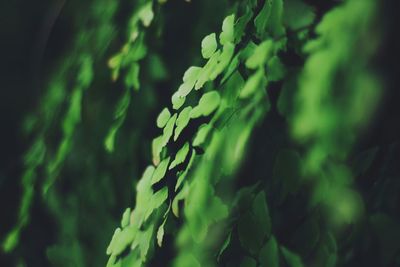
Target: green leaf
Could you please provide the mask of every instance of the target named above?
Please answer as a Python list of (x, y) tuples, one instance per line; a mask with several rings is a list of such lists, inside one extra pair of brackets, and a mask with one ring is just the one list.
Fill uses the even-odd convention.
[(217, 222), (227, 217), (229, 213), (227, 205), (226, 206), (218, 196), (214, 196), (213, 198), (212, 196), (211, 202), (208, 206), (208, 217), (209, 223), (212, 222)]
[(270, 18), (269, 19), (267, 27), (268, 27), (268, 31), (275, 37), (277, 37), (282, 36), (285, 32), (285, 30), (283, 26), (283, 0), (273, 0), (273, 1)]
[(114, 249), (114, 245), (119, 234), (120, 234), (121, 230), (122, 229), (118, 228), (114, 231), (114, 233), (109, 245), (108, 246), (106, 252), (107, 255), (111, 255)]
[(136, 63), (147, 55), (147, 48), (145, 44), (144, 35), (145, 34), (140, 34), (138, 38), (132, 43), (126, 45), (123, 50), (125, 54), (125, 55), (122, 62), (122, 66), (127, 67), (129, 64)]
[(254, 50), (258, 47), (253, 41), (249, 41), (243, 49), (238, 53), (240, 61), (244, 61), (248, 59), (254, 52)]
[(272, 40), (268, 40), (263, 42), (258, 46), (256, 47), (252, 55), (246, 60), (245, 64), (247, 68), (251, 69), (255, 69), (263, 66), (266, 62), (272, 55), (274, 46), (274, 44)]
[(177, 217), (179, 217), (179, 201), (184, 200), (187, 195), (189, 191), (189, 188), (186, 183), (180, 192), (177, 194), (173, 200), (172, 205), (172, 210), (173, 214)]
[(267, 66), (268, 80), (271, 81), (278, 81), (283, 79), (285, 75), (285, 67), (282, 63), (278, 56), (274, 56), (268, 61)]
[(145, 231), (140, 233), (142, 234), (139, 237), (139, 241), (140, 255), (142, 262), (145, 262), (150, 245), (150, 244), (153, 234), (154, 225), (152, 225)]
[(177, 191), (177, 190), (180, 186), (186, 177), (188, 173), (192, 166), (195, 156), (194, 150), (192, 150), (191, 157), (187, 166), (184, 171), (179, 174), (177, 182), (175, 186), (175, 191)]
[(240, 42), (245, 33), (245, 31), (246, 27), (253, 16), (253, 11), (249, 8), (247, 8), (245, 14), (239, 18), (238, 19), (235, 25), (235, 42), (236, 44)]
[(164, 146), (163, 139), (163, 135), (161, 135), (156, 138), (153, 139), (152, 144), (152, 158), (153, 164), (157, 166), (160, 162), (160, 154)]
[(141, 193), (147, 190), (148, 190), (148, 185), (152, 178), (155, 170), (154, 166), (148, 166), (143, 173), (143, 174), (137, 185), (137, 189), (136, 187), (137, 193)]
[(218, 65), (220, 58), (221, 51), (216, 51), (211, 57), (203, 68), (199, 74), (198, 79), (195, 85), (195, 90), (198, 90), (202, 88), (207, 81), (209, 81), (213, 80), (211, 77), (214, 71)]
[(82, 60), (79, 73), (78, 74), (78, 80), (84, 89), (85, 88), (89, 87), (93, 79), (93, 61), (92, 57), (88, 55), (84, 55), (83, 57), (82, 55)]
[(106, 265), (106, 267), (122, 267), (121, 265), (121, 261), (119, 260), (115, 260), (118, 258), (114, 255), (111, 255)]
[(266, 31), (267, 27), (271, 14), (273, 2), (275, 0), (265, 0), (264, 4), (261, 10), (254, 20), (254, 23), (258, 36), (264, 36), (264, 34)]
[(166, 217), (163, 221), (163, 222), (159, 227), (157, 231), (157, 243), (159, 247), (162, 247), (162, 243), (164, 235), (164, 230), (165, 224), (167, 220), (167, 219)]
[(167, 145), (167, 144), (172, 136), (176, 120), (177, 116), (177, 114), (174, 114), (168, 121), (166, 125), (163, 130), (163, 137), (162, 144), (163, 146)]
[(114, 112), (114, 119), (117, 119), (125, 115), (130, 104), (130, 100), (131, 96), (130, 97), (130, 92), (126, 90), (124, 94), (119, 101)]
[[(241, 206), (242, 214), (238, 221), (238, 227), (239, 239), (241, 243), (243, 248), (256, 255), (258, 255), (260, 249), (265, 239), (271, 235), (271, 221), (268, 210), (266, 202), (266, 197), (264, 191), (259, 192), (254, 198), (250, 204), (252, 188), (250, 188), (242, 192), (239, 201), (238, 206)], [(249, 206), (249, 205), (251, 205), (251, 210)]]
[(207, 93), (206, 93), (200, 98), (199, 103), (196, 107), (193, 108), (190, 114), (191, 119), (192, 118), (197, 118), (201, 116), (207, 116), (211, 114), (219, 105), (220, 101), (220, 96), (218, 92), (216, 91), (211, 91)]
[(223, 22), (222, 27), (222, 31), (219, 37), (220, 41), (221, 44), (224, 45), (229, 42), (232, 43), (234, 42), (234, 25), (235, 15), (233, 14), (231, 15), (226, 17)]
[(46, 152), (46, 146), (44, 142), (43, 138), (38, 138), (35, 142), (26, 153), (24, 156), (24, 162), (25, 166), (36, 166), (42, 163), (44, 159)]
[(165, 81), (168, 77), (168, 71), (166, 65), (165, 67), (165, 62), (164, 62), (159, 54), (149, 54), (148, 59), (148, 64), (144, 65), (147, 67), (146, 72), (147, 73), (149, 73), (149, 79), (155, 81), (159, 82), (160, 81)]
[(114, 118), (115, 120), (112, 125), (108, 132), (104, 142), (105, 149), (109, 152), (113, 152), (114, 151), (115, 139), (117, 133), (124, 121), (130, 104), (130, 93), (127, 89), (124, 94), (119, 101), (114, 112)]
[(131, 64), (127, 73), (125, 77), (125, 84), (128, 88), (132, 88), (131, 87), (137, 91), (137, 89), (138, 91), (140, 86), (139, 75), (140, 68), (138, 63), (135, 62)]
[(262, 9), (255, 19), (254, 22), (256, 29), (258, 37), (262, 39), (266, 37), (266, 32), (275, 37), (278, 37), (284, 34), (283, 19), (283, 0), (266, 0)]
[(181, 84), (177, 91), (177, 95), (180, 97), (185, 97), (191, 92), (194, 87), (197, 80), (203, 68), (192, 66), (184, 73), (183, 80), (183, 84)]
[(2, 242), (2, 248), (4, 251), (5, 252), (10, 252), (15, 249), (15, 248), (17, 245), (20, 238), (20, 234), (21, 230), (20, 227), (16, 226), (11, 232), (9, 232)]
[(223, 50), (218, 59), (218, 63), (213, 70), (210, 75), (210, 79), (213, 80), (220, 74), (228, 67), (234, 53), (235, 46), (232, 43), (228, 42), (223, 46)]
[(169, 188), (165, 187), (155, 193), (152, 198), (151, 200), (153, 209), (157, 209), (158, 208), (167, 200), (168, 196), (168, 189)]
[(168, 197), (168, 189), (166, 186), (155, 193), (150, 195), (148, 198), (146, 203), (142, 203), (140, 204), (146, 207), (143, 209), (145, 213), (144, 214), (143, 220), (146, 221), (153, 214), (154, 210), (158, 209), (162, 204), (164, 204)]
[(154, 15), (152, 7), (152, 2), (150, 1), (139, 11), (138, 16), (139, 18), (142, 22), (145, 27), (148, 27), (151, 23), (154, 17)]
[(217, 44), (216, 37), (215, 33), (212, 33), (203, 38), (202, 42), (201, 43), (201, 51), (203, 58), (207, 59), (211, 57), (213, 55), (217, 48)]
[(207, 137), (209, 132), (212, 128), (212, 126), (208, 124), (202, 124), (199, 128), (198, 132), (197, 132), (192, 145), (195, 146), (199, 146), (202, 144), (203, 144)]
[(289, 267), (302, 267), (304, 266), (301, 259), (298, 255), (294, 253), (282, 246), (281, 245), (281, 250), (284, 257)]
[(239, 97), (243, 99), (243, 98), (247, 98), (251, 96), (258, 90), (265, 90), (265, 86), (267, 85), (267, 81), (264, 75), (264, 72), (262, 68), (259, 68), (256, 73), (251, 76), (250, 77), (246, 82), (243, 88), (240, 93)]
[(167, 158), (160, 162), (160, 163), (155, 170), (153, 175), (151, 179), (151, 183), (152, 185), (158, 182), (165, 176), (170, 159), (170, 157), (167, 157)]
[(219, 128), (226, 126), (226, 123), (230, 121), (233, 117), (242, 108), (239, 108), (239, 104), (237, 100), (239, 93), (244, 86), (245, 81), (240, 73), (236, 69), (236, 71), (232, 73), (230, 77), (226, 81), (221, 90), (222, 94), (221, 98), (224, 99), (224, 102), (228, 107), (223, 110), (218, 115), (214, 124), (214, 127)]
[(173, 169), (176, 166), (184, 162), (189, 151), (189, 144), (187, 141), (182, 148), (178, 151), (175, 158), (172, 162), (169, 167), (169, 170)]
[(225, 83), (230, 77), (238, 68), (240, 62), (239, 58), (240, 54), (237, 54), (232, 60), (229, 65), (221, 81), (221, 84)]
[(121, 227), (123, 228), (128, 226), (129, 224), (130, 217), (131, 213), (131, 210), (132, 209), (128, 208), (124, 211), (121, 222)]
[(174, 266), (191, 267), (203, 267), (192, 253), (180, 253), (174, 262)]
[(302, 1), (298, 0), (284, 0), (284, 21), (287, 26), (292, 30), (300, 29), (309, 25), (312, 24), (315, 18), (315, 12), (313, 8)]
[(75, 88), (72, 93), (71, 96), (70, 102), (67, 113), (63, 121), (62, 128), (65, 136), (68, 136), (72, 134), (75, 128), (76, 124), (80, 121), (81, 117), (82, 95), (82, 90), (78, 88)]
[[(140, 259), (138, 259), (137, 254), (138, 253), (131, 253), (126, 256), (121, 258), (117, 261), (121, 263), (121, 265), (117, 267), (141, 267), (142, 265), (142, 263)], [(118, 266), (114, 266), (112, 267), (116, 267)]]
[(136, 187), (137, 194), (136, 195), (136, 206), (132, 213), (131, 218), (131, 224), (138, 229), (151, 213), (153, 211), (153, 207), (151, 202), (153, 195), (153, 191), (151, 187), (151, 180), (155, 170), (154, 166), (148, 166), (144, 172)]
[(183, 129), (187, 126), (190, 120), (190, 113), (192, 109), (192, 107), (188, 106), (182, 110), (177, 118), (176, 123), (176, 127), (174, 135), (174, 140), (175, 142), (178, 138)]
[(178, 109), (185, 103), (186, 98), (182, 96), (179, 96), (179, 92), (178, 91), (176, 92), (172, 95), (171, 102), (172, 100), (173, 109), (177, 110)]
[(120, 68), (120, 66), (122, 62), (123, 55), (122, 53), (118, 53), (116, 54), (110, 58), (108, 62), (108, 66), (112, 69), (116, 69)]
[(259, 261), (261, 264), (261, 266), (274, 267), (279, 267), (279, 254), (278, 245), (276, 240), (275, 237), (271, 237), (268, 241), (261, 249), (259, 255)]
[(115, 237), (114, 243), (112, 243), (111, 254), (113, 255), (117, 255), (121, 254), (134, 239), (136, 235), (137, 231), (134, 227), (130, 226), (128, 226), (121, 231), (116, 234)]
[(253, 201), (252, 206), (252, 210), (255, 217), (258, 221), (260, 226), (262, 226), (259, 232), (260, 235), (269, 236), (271, 233), (271, 219), (269, 213), (268, 207), (267, 206), (265, 192), (261, 190), (256, 196)]
[(114, 152), (115, 140), (116, 135), (124, 120), (124, 117), (119, 117), (114, 123), (110, 129), (105, 139), (104, 144), (105, 148), (107, 152)]
[(168, 108), (164, 108), (157, 118), (157, 123), (156, 121), (157, 127), (161, 128), (165, 127), (167, 123), (171, 116), (171, 114)]

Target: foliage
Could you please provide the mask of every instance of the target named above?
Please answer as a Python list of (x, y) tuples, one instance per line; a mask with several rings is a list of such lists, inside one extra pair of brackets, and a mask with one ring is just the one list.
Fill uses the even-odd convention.
[[(221, 6), (213, 1), (203, 1), (204, 11), (199, 27), (204, 38), (198, 42), (196, 53), (185, 55), (192, 64), (183, 72), (166, 65), (174, 63), (163, 49), (164, 33), (169, 26), (166, 19), (169, 2), (145, 0), (137, 1), (130, 5), (130, 15), (125, 18), (126, 32), (120, 35), (113, 30), (120, 2), (100, 0), (90, 12), (76, 21), (79, 30), (73, 47), (49, 83), (48, 90), (29, 130), (35, 139), (24, 157), (23, 191), (16, 225), (3, 241), (3, 250), (9, 252), (25, 244), (18, 242), (22, 230), (27, 227), (36, 187), (42, 190), (42, 201), (55, 219), (58, 229), (56, 241), (46, 249), (48, 261), (55, 266), (96, 266), (105, 264), (104, 251), (108, 257), (106, 267), (151, 266), (291, 266), (356, 266), (367, 251), (379, 246), (379, 254), (369, 257), (380, 266), (398, 265), (400, 252), (398, 215), (394, 215), (395, 206), (385, 212), (384, 203), (373, 208), (354, 178), (365, 175), (376, 158), (377, 149), (360, 150), (356, 145), (364, 130), (368, 128), (379, 105), (383, 86), (376, 72), (368, 68), (378, 49), (379, 32), (375, 25), (380, 3), (372, 0), (348, 0), (328, 10), (303, 0), (225, 1)], [(207, 26), (205, 15), (214, 4), (222, 17), (218, 29)], [(116, 223), (115, 207), (120, 212), (120, 224), (111, 234)], [(163, 87), (176, 88), (167, 90), (168, 99), (159, 96)], [(384, 182), (373, 194), (384, 195)], [(62, 137), (50, 143), (54, 130)], [(393, 187), (400, 188), (399, 182), (388, 180)], [(110, 95), (107, 86), (120, 91)], [(390, 149), (397, 151), (399, 145), (393, 144)], [(128, 201), (133, 190), (135, 201)], [(91, 22), (99, 26), (91, 31)], [(392, 236), (384, 228), (390, 229)]]

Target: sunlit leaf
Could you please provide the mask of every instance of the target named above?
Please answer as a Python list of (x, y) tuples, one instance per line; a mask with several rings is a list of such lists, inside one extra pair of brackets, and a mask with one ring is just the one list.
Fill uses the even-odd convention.
[(121, 227), (123, 228), (128, 226), (129, 224), (130, 217), (131, 213), (131, 210), (132, 209), (128, 208), (124, 211), (121, 222)]
[(222, 31), (219, 37), (220, 41), (221, 44), (224, 45), (229, 42), (232, 43), (234, 42), (234, 25), (235, 15), (233, 14), (231, 15), (226, 17), (223, 22), (222, 27)]
[(176, 166), (184, 162), (189, 151), (189, 144), (187, 141), (183, 146), (176, 154), (175, 158), (171, 163), (169, 167), (170, 170), (174, 168)]
[(148, 229), (143, 232), (142, 233), (139, 237), (139, 241), (140, 255), (142, 261), (145, 262), (150, 245), (151, 240), (153, 233), (154, 226), (152, 224)]
[(183, 84), (181, 84), (177, 91), (177, 96), (182, 97), (180, 98), (185, 97), (191, 92), (194, 87), (197, 80), (203, 68), (192, 66), (184, 73), (183, 80)]
[(185, 170), (178, 175), (178, 179), (175, 186), (175, 191), (177, 191), (185, 179), (188, 173), (191, 168), (195, 157), (195, 153), (193, 149), (191, 153), (191, 159), (190, 157), (189, 162)]
[(189, 189), (189, 188), (186, 184), (178, 193), (173, 200), (172, 204), (172, 208), (173, 214), (177, 217), (179, 217), (179, 202), (185, 198), (188, 193)]
[(202, 144), (203, 144), (207, 137), (209, 132), (212, 128), (212, 126), (208, 124), (202, 124), (199, 128), (198, 132), (197, 132), (195, 137), (193, 141), (193, 146), (199, 146)]
[(157, 127), (161, 128), (165, 127), (165, 126), (170, 118), (171, 117), (171, 113), (169, 112), (168, 108), (164, 108), (157, 118), (157, 123), (156, 121)]
[(201, 70), (199, 74), (198, 79), (196, 82), (195, 86), (195, 90), (198, 90), (202, 88), (207, 81), (211, 81), (212, 79), (212, 75), (214, 71), (218, 65), (220, 58), (221, 53), (218, 49), (210, 58), (206, 64)]
[(256, 47), (253, 53), (246, 61), (246, 67), (250, 69), (255, 69), (259, 67), (262, 67), (271, 56), (273, 52), (273, 43), (271, 40), (267, 40), (262, 43), (258, 46)]
[(228, 67), (234, 53), (234, 49), (235, 49), (234, 45), (232, 43), (228, 42), (223, 47), (222, 53), (220, 55), (218, 59), (218, 63), (211, 73), (210, 75), (210, 79), (213, 80), (219, 75)]
[(204, 58), (207, 59), (211, 57), (213, 55), (217, 48), (217, 44), (216, 37), (215, 33), (212, 33), (203, 38), (202, 42), (201, 43), (201, 51)]
[(154, 17), (154, 15), (152, 7), (152, 2), (148, 2), (140, 11), (138, 15), (140, 19), (145, 27), (148, 27), (152, 21)]
[(206, 93), (200, 98), (199, 103), (196, 107), (193, 108), (190, 114), (191, 119), (192, 118), (197, 118), (201, 116), (207, 116), (211, 114), (218, 106), (220, 102), (220, 96), (218, 92), (216, 91), (212, 91), (207, 93)]
[(193, 108), (189, 106), (185, 108), (179, 113), (179, 115), (176, 121), (176, 127), (174, 135), (174, 141), (176, 141), (183, 130), (188, 124), (190, 120), (190, 113), (192, 109)]
[(134, 227), (130, 226), (125, 228), (121, 231), (116, 234), (115, 239), (112, 243), (111, 253), (114, 255), (118, 255), (130, 245), (130, 244), (134, 239), (137, 231)]
[(179, 91), (175, 92), (172, 96), (171, 100), (173, 105), (173, 109), (177, 110), (178, 109), (185, 103), (186, 98), (184, 97), (179, 96), (179, 92), (177, 92)]
[(165, 187), (155, 193), (152, 198), (151, 201), (152, 201), (152, 205), (153, 209), (156, 209), (160, 207), (165, 202), (168, 197), (168, 189), (169, 188)]
[(157, 231), (157, 243), (159, 247), (162, 247), (162, 243), (164, 235), (164, 230), (165, 224), (167, 220), (167, 219), (166, 217), (163, 221), (163, 222), (159, 227)]
[(264, 75), (264, 72), (262, 68), (260, 68), (247, 80), (243, 88), (240, 93), (240, 98), (247, 98), (254, 94), (257, 90), (265, 90), (265, 87), (267, 83), (267, 81)]
[(168, 143), (173, 134), (175, 123), (176, 122), (177, 114), (174, 114), (168, 121), (166, 125), (163, 130), (163, 140), (162, 138), (163, 146), (164, 146)]
[(163, 139), (163, 135), (161, 135), (156, 138), (153, 139), (152, 144), (152, 160), (154, 165), (157, 166), (160, 162), (160, 154), (164, 146)]
[(165, 176), (168, 166), (168, 165), (170, 161), (170, 157), (168, 157), (163, 160), (162, 160), (155, 170), (153, 175), (151, 179), (151, 184), (154, 184), (158, 182)]

